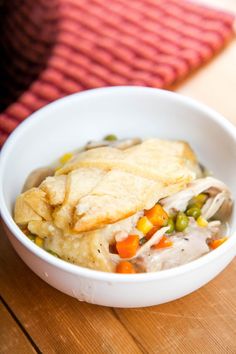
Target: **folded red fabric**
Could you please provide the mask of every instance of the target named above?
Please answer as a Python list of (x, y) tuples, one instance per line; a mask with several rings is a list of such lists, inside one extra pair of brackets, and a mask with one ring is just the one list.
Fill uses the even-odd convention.
[(184, 78), (214, 56), (232, 38), (234, 15), (184, 0), (58, 0), (26, 0), (22, 1), (10, 0), (5, 5), (4, 27), (2, 25), (1, 47), (2, 51), (1, 60), (2, 74), (0, 79), (3, 84), (0, 101), (1, 106), (0, 121), (0, 146), (4, 142), (13, 129), (33, 112), (49, 102), (72, 93), (97, 87), (117, 85), (139, 85), (163, 88), (169, 88), (178, 81)]

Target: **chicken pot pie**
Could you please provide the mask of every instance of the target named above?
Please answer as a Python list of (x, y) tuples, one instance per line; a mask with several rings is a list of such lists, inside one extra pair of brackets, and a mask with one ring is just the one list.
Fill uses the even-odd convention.
[(22, 194), (17, 197), (14, 210), (14, 220), (28, 237), (39, 246), (61, 259), (89, 268), (102, 271), (124, 273), (153, 272), (181, 265), (204, 255), (227, 240), (227, 225), (232, 209), (232, 200), (230, 191), (224, 183), (212, 177), (206, 175), (205, 171), (199, 163), (192, 149), (186, 142), (155, 139), (135, 139), (117, 140), (115, 136), (111, 135), (98, 142), (90, 142), (78, 152), (66, 154), (61, 158), (61, 165), (56, 168), (42, 168), (32, 173), (27, 180)]

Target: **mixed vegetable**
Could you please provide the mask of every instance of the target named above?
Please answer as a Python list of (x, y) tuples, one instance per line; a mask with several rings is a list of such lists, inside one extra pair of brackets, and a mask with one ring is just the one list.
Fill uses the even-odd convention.
[[(136, 226), (137, 234), (131, 234), (124, 238), (116, 241), (112, 248), (113, 252), (119, 257), (115, 258), (117, 262), (116, 273), (134, 273), (147, 270), (145, 266), (145, 261), (148, 257), (157, 259), (157, 255), (161, 258), (165, 249), (169, 249), (175, 246), (179, 242), (192, 240), (191, 230), (193, 233), (206, 234), (204, 241), (206, 244), (206, 251), (215, 249), (224, 243), (229, 238), (221, 233), (227, 232), (225, 223), (214, 218), (215, 214), (220, 210), (223, 204), (227, 199), (226, 194), (224, 198), (220, 198), (221, 194), (227, 192), (216, 193), (217, 188), (223, 187), (221, 183), (208, 176), (208, 184), (204, 180), (193, 183), (190, 189), (193, 195), (195, 189), (199, 189), (199, 183), (203, 182), (203, 188), (208, 187), (209, 182), (213, 187), (207, 189), (207, 193), (200, 193), (190, 198), (183, 210), (183, 206), (178, 205), (178, 194), (183, 197), (185, 192), (182, 191), (176, 195), (162, 200), (149, 210), (144, 210), (143, 214), (138, 220)], [(144, 252), (140, 252), (150, 241), (151, 243)], [(178, 251), (185, 252), (184, 247)], [(172, 203), (175, 198), (175, 205)]]
[[(175, 215), (168, 216), (164, 209), (160, 204), (156, 204), (152, 209), (145, 211), (144, 216), (140, 218), (137, 224), (137, 229), (142, 233), (143, 237), (136, 235), (129, 235), (124, 240), (116, 242), (116, 248), (117, 252), (121, 258), (131, 258), (135, 256), (140, 246), (144, 245), (161, 227), (168, 226), (168, 229), (158, 242), (153, 244), (152, 248), (155, 250), (159, 250), (173, 246), (173, 242), (170, 237), (173, 233), (184, 232), (187, 227), (188, 227), (190, 218), (194, 218), (196, 221), (199, 227), (207, 227), (208, 223), (201, 215), (201, 208), (205, 202), (201, 205), (193, 203), (193, 199), (185, 212), (179, 212)], [(118, 273), (135, 273), (135, 266), (129, 261), (120, 261), (117, 266), (116, 271)], [(215, 249), (229, 238), (224, 236), (214, 240), (208, 240), (208, 244), (211, 249)], [(200, 200), (208, 196), (201, 194), (194, 199)]]

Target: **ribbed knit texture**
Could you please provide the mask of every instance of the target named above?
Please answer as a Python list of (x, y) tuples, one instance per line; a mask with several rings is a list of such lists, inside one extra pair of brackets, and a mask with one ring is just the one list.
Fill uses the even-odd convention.
[(188, 75), (213, 57), (232, 38), (234, 15), (183, 0), (38, 0), (8, 0), (3, 7), (3, 13), (0, 44), (1, 48), (1, 87), (0, 102), (1, 106), (0, 121), (0, 145), (2, 145), (13, 129), (33, 112), (51, 101), (72, 93), (97, 87), (119, 85), (141, 85), (168, 89), (174, 84)]

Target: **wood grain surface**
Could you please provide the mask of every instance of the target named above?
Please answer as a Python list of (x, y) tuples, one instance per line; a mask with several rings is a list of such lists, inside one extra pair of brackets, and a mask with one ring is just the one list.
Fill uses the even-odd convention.
[[(40, 279), (24, 264), (11, 247), (2, 228), (0, 226), (0, 353), (70, 353), (206, 353), (236, 353), (236, 259), (218, 277), (199, 290), (179, 300), (163, 305), (140, 309), (115, 309), (86, 304), (61, 293), (48, 285)], [(236, 124), (236, 39), (214, 60), (175, 89), (181, 93), (195, 98), (205, 103), (219, 111)], [(236, 11), (236, 0), (204, 0), (209, 4), (216, 5)]]
[(0, 342), (1, 346), (0, 349), (1, 353), (9, 353), (16, 354), (20, 352), (28, 354), (33, 353), (31, 354), (37, 353), (32, 345), (32, 344), (25, 335), (21, 328), (15, 319), (8, 307), (4, 304), (2, 300), (0, 300)]

